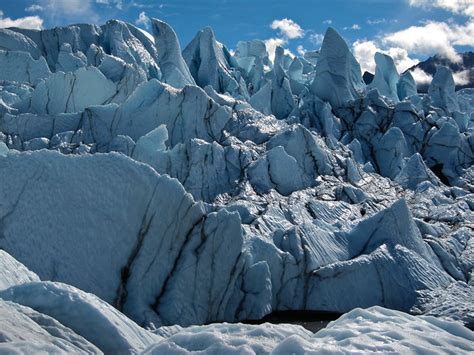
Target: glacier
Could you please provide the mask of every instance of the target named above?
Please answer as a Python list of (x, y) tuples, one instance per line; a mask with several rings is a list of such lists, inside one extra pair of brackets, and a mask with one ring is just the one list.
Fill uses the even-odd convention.
[[(294, 57), (278, 46), (272, 61), (263, 40), (239, 41), (235, 53), (218, 41), (212, 28), (203, 28), (183, 50), (171, 25), (152, 18), (150, 37), (131, 24), (113, 19), (102, 26), (82, 24), (37, 31), (17, 28), (0, 29), (0, 325), (0, 352), (113, 353), (308, 353), (442, 351), (459, 354), (473, 352), (474, 295), (474, 93), (469, 88), (456, 92), (452, 72), (440, 66), (427, 94), (418, 94), (411, 73), (398, 73), (392, 58), (382, 53), (375, 54), (376, 74), (370, 86), (363, 83), (360, 66), (342, 37), (333, 28), (328, 28), (320, 51)], [(310, 311), (337, 313), (342, 316), (315, 334), (297, 325), (249, 324), (275, 312)]]

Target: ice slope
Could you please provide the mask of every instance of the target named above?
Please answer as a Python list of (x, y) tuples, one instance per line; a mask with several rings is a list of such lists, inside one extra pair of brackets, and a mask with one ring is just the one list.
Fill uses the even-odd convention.
[(166, 23), (156, 19), (152, 19), (151, 21), (154, 38), (158, 53), (157, 61), (162, 73), (162, 80), (174, 87), (181, 88), (187, 85), (191, 85), (195, 84), (188, 67), (185, 62), (181, 54), (181, 49), (176, 35), (173, 29)]
[(40, 281), (39, 277), (34, 273), (28, 269), (14, 258), (6, 252), (4, 250), (0, 250), (0, 290), (3, 290), (15, 285), (25, 283), (27, 282)]
[(118, 311), (96, 297), (64, 284), (51, 282), (31, 282), (25, 281), (0, 292), (0, 351), (8, 353), (26, 353), (37, 352), (60, 353), (147, 353), (240, 353), (258, 354), (281, 353), (307, 353), (324, 351), (330, 353), (369, 351), (403, 353), (409, 351), (470, 353), (473, 349), (474, 334), (456, 322), (440, 320), (433, 317), (417, 317), (379, 307), (373, 307), (366, 310), (356, 309), (329, 324), (327, 328), (314, 334), (300, 326), (284, 324), (280, 325), (271, 324), (251, 325), (225, 323), (183, 328), (177, 326), (160, 328), (152, 332), (141, 328)]
[[(11, 202), (4, 205), (2, 247), (39, 274), (42, 279), (66, 282), (93, 293), (119, 308), (141, 324), (196, 324), (223, 319), (228, 320), (260, 317), (273, 310), (299, 308), (345, 311), (365, 302), (407, 310), (415, 303), (417, 290), (442, 288), (452, 281), (432, 251), (423, 241), (405, 203), (401, 201), (345, 231), (330, 226), (331, 216), (319, 226), (300, 225), (277, 203), (255, 219), (249, 218), (246, 209), (252, 208), (251, 202), (240, 207), (233, 214), (216, 207), (217, 212), (206, 212), (204, 206), (194, 202), (177, 181), (158, 175), (147, 166), (116, 154), (85, 156), (65, 156), (52, 152), (42, 151), (33, 153), (11, 153), (1, 159), (0, 177), (12, 183), (2, 185), (3, 200)], [(396, 294), (403, 291), (405, 298), (377, 298), (377, 292), (368, 290), (359, 280), (366, 279), (365, 265), (377, 268), (379, 262), (388, 270), (396, 268), (406, 281), (384, 284), (380, 292)], [(360, 291), (360, 297), (348, 299), (330, 297), (331, 293), (347, 284), (343, 276), (333, 277), (321, 276), (348, 267), (348, 273), (361, 272), (359, 278), (353, 278), (353, 295)], [(328, 208), (321, 205), (309, 213), (301, 209), (306, 202), (302, 201), (289, 208), (309, 215), (307, 222), (319, 223), (318, 210)], [(342, 205), (341, 213), (355, 213), (349, 205)], [(392, 266), (386, 263), (394, 257), (398, 261)], [(95, 201), (94, 208), (86, 208), (90, 200)], [(288, 242), (284, 242), (286, 233), (293, 235)], [(187, 293), (188, 286), (193, 285), (194, 293)], [(81, 219), (73, 212), (82, 209)], [(195, 309), (195, 303), (209, 305)], [(166, 137), (162, 135), (157, 141), (160, 145)], [(38, 258), (32, 258), (32, 245)], [(241, 220), (248, 220), (249, 226), (242, 225)], [(289, 145), (286, 149), (298, 158)], [(273, 239), (265, 240), (267, 232)], [(297, 236), (302, 240), (289, 241)], [(259, 286), (263, 279), (267, 286)], [(357, 211), (355, 222), (361, 216)], [(391, 247), (385, 252), (385, 244)], [(373, 235), (366, 241), (362, 238)]]
[(99, 354), (103, 353), (98, 348), (88, 341), (60, 323), (53, 318), (33, 310), (33, 309), (11, 302), (0, 300), (0, 352), (7, 354), (50, 353), (58, 354), (61, 353), (78, 353)]
[[(78, 333), (104, 351), (109, 345), (80, 329), (82, 319), (102, 319), (101, 332), (136, 329), (119, 344), (140, 350), (156, 341), (141, 333), (121, 312), (141, 326), (155, 328), (165, 325), (199, 325), (215, 322), (259, 319), (273, 311), (300, 310), (348, 312), (357, 307), (381, 306), (418, 314), (430, 314), (472, 325), (472, 300), (474, 180), (473, 126), (469, 92), (454, 93), (450, 71), (441, 68), (428, 95), (418, 95), (409, 74), (398, 76), (389, 57), (378, 55), (376, 81), (368, 88), (361, 82), (360, 67), (342, 38), (332, 28), (327, 31), (320, 53), (292, 58), (280, 47), (271, 63), (263, 41), (239, 42), (235, 55), (218, 42), (210, 28), (200, 31), (182, 54), (174, 31), (164, 22), (153, 20), (154, 41), (132, 25), (113, 20), (103, 25), (75, 25), (42, 31), (0, 29), (0, 62), (16, 71), (0, 71), (0, 191), (0, 253), (2, 297), (35, 309)], [(241, 340), (224, 344), (220, 334), (214, 350), (256, 351), (259, 342)], [(280, 345), (319, 349), (318, 345), (288, 341), (263, 347), (265, 353)], [(70, 301), (85, 312), (80, 314), (55, 313), (55, 309), (71, 308)], [(156, 346), (179, 352), (188, 346), (167, 342)], [(388, 317), (418, 324), (421, 320), (389, 312)], [(366, 342), (382, 348), (375, 335)], [(43, 334), (37, 342), (57, 341)], [(272, 328), (267, 325), (255, 328), (257, 332)], [(57, 340), (58, 347), (73, 345)], [(446, 342), (453, 349), (462, 343)], [(347, 340), (357, 349), (361, 344)]]
[(374, 307), (366, 310), (356, 309), (329, 324), (327, 328), (313, 334), (298, 326), (265, 324), (258, 326), (235, 324), (218, 324), (199, 327), (185, 328), (161, 342), (148, 348), (144, 353), (149, 354), (171, 353), (169, 354), (201, 353), (218, 354), (223, 353), (234, 354), (317, 354), (382, 353), (447, 353), (452, 352), (462, 354), (470, 353), (474, 349), (472, 343), (474, 339), (472, 332), (453, 322), (447, 322), (431, 317), (416, 317), (378, 307)]
[(52, 282), (34, 282), (15, 286), (3, 291), (0, 295), (1, 299), (28, 307), (40, 313), (55, 319), (78, 335), (86, 339), (106, 353), (125, 353), (136, 352), (143, 349), (150, 344), (159, 341), (160, 337), (140, 327), (117, 310), (95, 296), (81, 291), (71, 286)]

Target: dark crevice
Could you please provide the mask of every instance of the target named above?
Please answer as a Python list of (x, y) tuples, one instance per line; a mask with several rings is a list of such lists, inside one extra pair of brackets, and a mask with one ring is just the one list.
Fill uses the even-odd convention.
[(444, 175), (443, 170), (444, 165), (442, 163), (438, 163), (431, 167), (431, 171), (439, 178), (442, 183), (448, 186), (451, 186), (449, 181), (447, 177)]
[(287, 311), (277, 311), (269, 314), (258, 320), (243, 320), (242, 323), (246, 324), (257, 325), (265, 323), (282, 324), (280, 323), (301, 325), (308, 330), (315, 332), (326, 327), (329, 322), (337, 320), (342, 314), (340, 313), (323, 311), (307, 310), (289, 310)]

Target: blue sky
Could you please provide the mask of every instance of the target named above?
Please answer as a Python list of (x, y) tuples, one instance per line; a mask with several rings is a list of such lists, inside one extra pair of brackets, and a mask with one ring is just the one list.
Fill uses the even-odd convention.
[(198, 30), (206, 26), (213, 27), (217, 38), (229, 48), (234, 48), (238, 40), (260, 39), (265, 40), (270, 48), (277, 44), (281, 45), (295, 53), (318, 49), (325, 30), (330, 25), (337, 29), (351, 46), (364, 69), (373, 70), (373, 55), (378, 49), (387, 52), (393, 56), (400, 70), (404, 70), (418, 61), (436, 53), (444, 55), (454, 60), (458, 58), (457, 53), (474, 49), (474, 0), (272, 0), (166, 0), (162, 1), (144, 0), (0, 0), (0, 27), (17, 26), (39, 28), (53, 27), (75, 22), (103, 23), (109, 19), (116, 18), (135, 24), (143, 29), (147, 28), (147, 17), (157, 17), (171, 24), (177, 33), (183, 48), (191, 40)]

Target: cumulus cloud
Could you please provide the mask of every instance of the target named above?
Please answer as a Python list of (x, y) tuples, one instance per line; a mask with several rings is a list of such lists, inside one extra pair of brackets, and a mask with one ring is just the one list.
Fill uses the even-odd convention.
[(330, 19), (326, 19), (328, 20), (324, 20), (323, 23), (323, 24), (330, 25), (334, 22)]
[(470, 75), (470, 71), (468, 70), (464, 70), (464, 71), (453, 73), (453, 78), (457, 86), (458, 85), (465, 85), (469, 84), (470, 80), (469, 75)]
[(73, 22), (80, 22), (95, 23), (100, 22), (100, 16), (92, 9), (92, 0), (37, 0), (36, 5), (40, 6), (44, 14), (48, 18), (51, 23), (60, 24), (67, 24)]
[(409, 0), (409, 3), (411, 6), (428, 8), (432, 7), (441, 8), (448, 11), (458, 14), (474, 17), (474, 2), (471, 0)]
[(32, 5), (26, 8), (25, 9), (26, 12), (37, 12), (42, 11), (45, 9), (40, 5), (36, 4), (32, 4)]
[(269, 59), (273, 61), (275, 57), (275, 51), (278, 46), (282, 46), (288, 43), (288, 40), (283, 38), (271, 38), (264, 41), (267, 51), (269, 54)]
[(373, 73), (375, 72), (375, 65), (374, 56), (376, 52), (381, 50), (376, 46), (374, 41), (358, 40), (353, 43), (353, 54), (360, 64), (362, 71), (367, 71)]
[[(283, 46), (288, 44), (289, 40), (300, 38), (304, 37), (305, 33), (301, 26), (292, 20), (287, 18), (279, 20), (274, 20), (270, 25), (271, 29), (278, 30), (278, 37), (270, 38), (264, 41), (269, 54), (269, 58), (273, 61), (275, 56), (275, 51), (277, 46)], [(287, 50), (284, 51), (289, 54), (294, 55)]]
[(149, 26), (150, 20), (148, 16), (146, 15), (145, 11), (141, 11), (137, 19), (135, 20), (135, 24), (144, 26), (146, 28), (150, 27)]
[(304, 56), (305, 52), (306, 54), (306, 49), (302, 46), (304, 45), (298, 45), (297, 47), (297, 51), (300, 56)]
[(28, 16), (15, 19), (8, 17), (3, 17), (4, 15), (3, 11), (0, 10), (0, 28), (5, 28), (14, 27), (30, 29), (38, 29), (38, 30), (43, 28), (43, 19), (38, 16)]
[[(465, 23), (456, 23), (452, 21), (427, 21), (420, 25), (413, 26), (394, 32), (381, 34), (375, 40), (359, 40), (353, 43), (353, 51), (363, 70), (374, 72), (375, 68), (374, 54), (380, 52), (390, 55), (393, 59), (400, 73), (417, 64), (419, 60), (412, 57), (440, 55), (454, 62), (458, 62), (461, 58), (456, 50), (456, 46), (474, 46), (474, 0), (408, 0), (410, 6), (428, 8), (440, 8), (459, 15), (467, 15)], [(418, 68), (411, 72), (417, 84), (429, 84), (432, 80), (432, 76)], [(467, 71), (454, 74), (456, 83), (461, 85), (469, 80)], [(370, 20), (366, 21), (370, 25), (392, 22), (390, 20), (382, 19)]]
[(304, 36), (304, 32), (302, 28), (296, 23), (292, 20), (287, 18), (286, 18), (279, 20), (275, 20), (271, 23), (270, 27), (275, 30), (279, 30), (280, 31), (280, 35), (289, 39), (292, 39), (301, 38)]
[(323, 42), (324, 36), (323, 34), (315, 33), (314, 33), (309, 36), (309, 38), (310, 42), (316, 46), (320, 45)]
[(117, 9), (122, 10), (123, 8), (123, 0), (95, 0), (97, 4), (108, 5), (114, 5)]
[(384, 39), (387, 43), (404, 48), (411, 52), (419, 54), (428, 55), (439, 54), (455, 62), (459, 61), (460, 57), (457, 52), (454, 46), (458, 45), (463, 46), (474, 46), (474, 19), (464, 24), (450, 24), (443, 22), (430, 21), (421, 26), (412, 26), (406, 29), (396, 32), (387, 34)]
[(358, 24), (354, 24), (351, 26), (342, 28), (345, 30), (360, 30), (361, 28), (362, 27)]
[(393, 59), (397, 69), (400, 73), (419, 63), (418, 60), (410, 57), (407, 50), (397, 47), (385, 49), (380, 48), (375, 41), (359, 40), (353, 43), (353, 51), (354, 55), (359, 62), (363, 71), (368, 71), (374, 74), (376, 65), (374, 58), (376, 52), (380, 52), (391, 56)]
[(433, 78), (430, 74), (427, 73), (420, 68), (415, 68), (414, 70), (410, 71), (415, 81), (418, 85), (429, 84), (430, 84)]
[(398, 23), (398, 20), (396, 19), (389, 20), (385, 18), (380, 18), (378, 19), (367, 19), (367, 24), (372, 25), (377, 25), (391, 23)]

